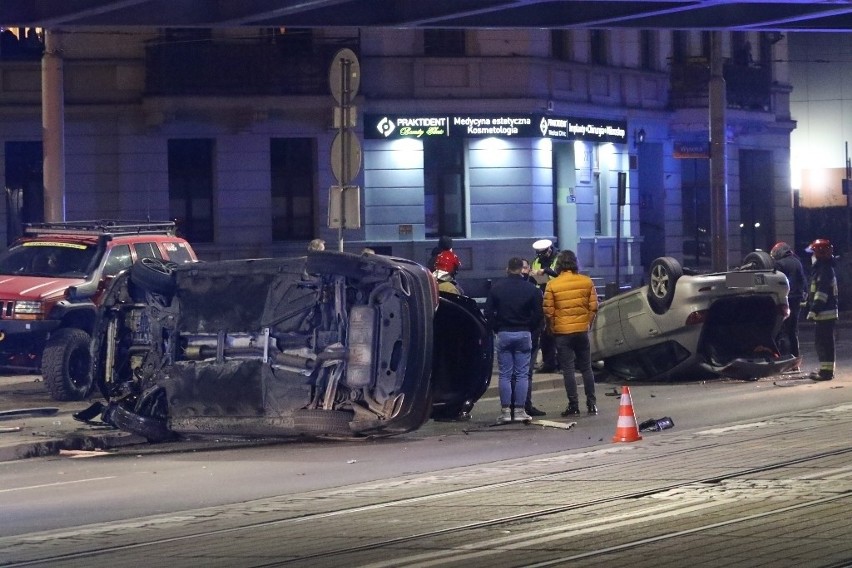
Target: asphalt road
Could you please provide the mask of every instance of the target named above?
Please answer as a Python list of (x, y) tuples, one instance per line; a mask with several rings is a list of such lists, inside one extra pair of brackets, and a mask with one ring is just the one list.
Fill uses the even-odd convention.
[[(640, 442), (612, 443), (618, 413), (620, 384), (598, 384), (599, 416), (579, 416), (571, 430), (525, 425), (492, 426), (500, 405), (494, 398), (480, 400), (469, 423), (430, 423), (417, 432), (391, 439), (354, 442), (298, 442), (243, 445), (226, 440), (129, 447), (75, 457), (71, 454), (0, 463), (0, 565), (123, 566), (141, 562), (174, 566), (358, 565), (395, 566), (487, 566), (623, 564), (632, 566), (727, 566), (837, 566), (852, 562), (852, 529), (847, 521), (852, 492), (851, 442), (852, 372), (847, 372), (849, 342), (839, 339), (839, 375), (833, 382), (817, 383), (796, 377), (778, 377), (756, 381), (719, 381), (629, 385), (637, 420), (670, 416), (676, 425), (668, 431), (643, 433)], [(566, 401), (561, 388), (536, 389), (534, 402), (556, 420)], [(556, 375), (537, 376), (539, 386), (559, 385)], [(811, 344), (804, 343), (806, 358), (813, 360)]]

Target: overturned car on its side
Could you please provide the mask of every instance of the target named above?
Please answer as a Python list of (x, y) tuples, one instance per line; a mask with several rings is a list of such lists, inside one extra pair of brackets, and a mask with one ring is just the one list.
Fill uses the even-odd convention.
[(107, 400), (102, 415), (104, 421), (157, 442), (179, 435), (285, 436), (386, 436), (415, 430), (430, 418), (464, 419), (489, 385), (494, 345), (482, 315), (473, 299), (439, 292), (435, 280), (425, 268), (409, 260), (372, 254), (358, 255), (323, 250), (304, 257), (206, 262), (178, 266), (152, 259), (141, 261), (115, 279), (103, 300), (92, 347), (94, 380)]
[(608, 374), (624, 379), (650, 379), (699, 378), (713, 376), (753, 379), (783, 372), (797, 366), (800, 360), (792, 356), (780, 354), (775, 340), (783, 321), (789, 314), (787, 296), (789, 285), (785, 275), (774, 269), (772, 258), (762, 250), (746, 255), (742, 266), (726, 272), (700, 273), (684, 267), (673, 257), (660, 257), (653, 262), (649, 272), (649, 284), (602, 302), (591, 329), (592, 359), (598, 362)]

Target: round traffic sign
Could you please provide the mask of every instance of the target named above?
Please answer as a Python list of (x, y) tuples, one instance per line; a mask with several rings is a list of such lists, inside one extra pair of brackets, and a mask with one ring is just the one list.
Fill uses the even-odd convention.
[[(344, 48), (337, 51), (331, 64), (329, 71), (329, 84), (332, 95), (338, 104), (347, 104), (357, 94), (360, 84), (360, 64), (356, 55), (350, 48)], [(348, 92), (348, 100), (344, 101), (344, 94)]]
[(362, 153), (360, 141), (356, 135), (350, 131), (338, 132), (332, 143), (331, 152), (331, 165), (333, 174), (340, 185), (348, 185), (359, 174), (361, 167)]

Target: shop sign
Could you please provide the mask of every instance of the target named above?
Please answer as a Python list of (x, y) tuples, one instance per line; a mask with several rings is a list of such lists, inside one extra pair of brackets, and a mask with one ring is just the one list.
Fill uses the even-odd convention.
[(673, 152), (673, 157), (677, 159), (693, 159), (710, 158), (710, 153), (709, 142), (705, 141), (701, 141), (685, 142), (681, 141), (674, 143)]
[(626, 143), (626, 122), (622, 121), (545, 115), (509, 114), (454, 115), (385, 115), (365, 114), (364, 139), (401, 139), (405, 138), (424, 139), (439, 137), (457, 137), (474, 138), (493, 137), (516, 138), (547, 138), (601, 142)]

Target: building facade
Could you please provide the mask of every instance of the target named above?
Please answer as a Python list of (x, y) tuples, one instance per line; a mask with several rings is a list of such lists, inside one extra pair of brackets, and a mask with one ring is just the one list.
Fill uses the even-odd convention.
[[(364, 247), (425, 262), (439, 235), (451, 235), (463, 264), (460, 280), (474, 296), (483, 292), (488, 279), (502, 276), (509, 256), (532, 256), (531, 242), (544, 237), (577, 251), (582, 269), (602, 284), (637, 285), (656, 256), (672, 256), (689, 266), (708, 267), (711, 232), (708, 95), (710, 33), (701, 32), (618, 30), (515, 30), (265, 29), (201, 30), (124, 28), (116, 31), (95, 30), (49, 31), (62, 63), (64, 152), (64, 217), (69, 220), (97, 218), (174, 218), (203, 259), (301, 254), (314, 236), (355, 253)], [(789, 173), (791, 121), (785, 38), (759, 33), (722, 33), (727, 100), (727, 189), (728, 255), (733, 265), (752, 248), (769, 248), (775, 240), (793, 238), (793, 220)], [(0, 53), (0, 169), (7, 195), (2, 206), (6, 243), (19, 232), (21, 223), (42, 220), (44, 208), (42, 185), (42, 60), (37, 46), (26, 51), (5, 47)], [(350, 185), (357, 187), (358, 228), (328, 228), (328, 212), (334, 185), (334, 102), (329, 91), (329, 67), (343, 46), (358, 54), (360, 84), (352, 102), (362, 162)]]

